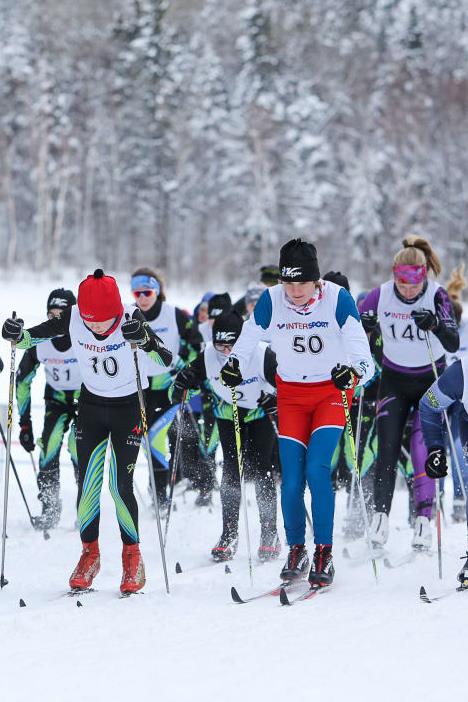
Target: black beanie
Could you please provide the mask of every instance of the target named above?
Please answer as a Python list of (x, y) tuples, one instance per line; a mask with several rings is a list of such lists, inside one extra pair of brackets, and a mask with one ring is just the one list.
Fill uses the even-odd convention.
[(222, 313), (229, 310), (232, 306), (230, 295), (227, 292), (222, 294), (216, 294), (211, 297), (208, 303), (208, 315), (211, 320), (217, 317)]
[(212, 329), (212, 338), (214, 343), (234, 344), (240, 335), (242, 328), (243, 320), (240, 314), (236, 310), (231, 310), (222, 313), (215, 318)]
[(339, 271), (338, 272), (330, 271), (323, 276), (323, 280), (332, 282), (344, 288), (349, 292), (350, 288), (349, 282), (347, 276), (343, 274)]
[(300, 238), (291, 240), (281, 247), (279, 264), (280, 274), (280, 279), (284, 282), (301, 282), (316, 281), (320, 279), (320, 273), (318, 265), (316, 248), (312, 243), (304, 242)]
[(52, 290), (49, 296), (47, 302), (47, 312), (54, 308), (61, 309), (65, 309), (72, 306), (76, 304), (76, 300), (75, 296), (71, 290), (67, 290), (63, 288)]

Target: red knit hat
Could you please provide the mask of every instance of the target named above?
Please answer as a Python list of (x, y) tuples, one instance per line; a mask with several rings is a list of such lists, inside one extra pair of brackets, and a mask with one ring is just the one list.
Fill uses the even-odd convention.
[(116, 281), (113, 277), (104, 275), (103, 269), (96, 269), (93, 275), (89, 275), (79, 285), (77, 302), (80, 314), (84, 321), (96, 322), (100, 322), (115, 318), (121, 315), (123, 310), (120, 294)]

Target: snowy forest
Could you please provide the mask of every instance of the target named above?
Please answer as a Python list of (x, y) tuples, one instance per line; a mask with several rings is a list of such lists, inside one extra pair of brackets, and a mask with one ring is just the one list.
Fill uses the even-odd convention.
[(170, 278), (197, 285), (215, 280), (248, 282), (262, 263), (276, 263), (279, 245), (297, 234), (317, 243), (323, 272), (333, 266), (370, 285), (388, 276), (391, 256), (406, 232), (428, 236), (441, 254), (447, 271), (467, 254), (468, 190), (468, 0), (461, 0), (191, 0), (0, 0), (0, 216), (1, 266), (8, 272), (16, 266), (56, 274), (65, 266), (82, 271), (98, 263), (111, 270), (130, 270), (141, 263), (158, 266)]

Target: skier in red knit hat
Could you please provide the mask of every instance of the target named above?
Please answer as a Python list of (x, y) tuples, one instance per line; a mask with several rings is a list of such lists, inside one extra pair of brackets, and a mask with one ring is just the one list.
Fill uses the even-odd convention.
[[(144, 363), (144, 351), (157, 362), (166, 366), (171, 363), (172, 355), (162, 344), (146, 322), (140, 311), (133, 305), (123, 305), (115, 279), (99, 269), (80, 283), (77, 304), (64, 310), (60, 315), (29, 329), (23, 329), (23, 320), (7, 319), (2, 328), (2, 337), (17, 344), (18, 348), (25, 349), (57, 336), (69, 334), (78, 361), (83, 383), (79, 400), (76, 433), (79, 473), (78, 496), (78, 518), (83, 551), (69, 582), (73, 592), (89, 589), (100, 568), (99, 535), (100, 499), (106, 451), (110, 440), (109, 486), (115, 505), (123, 546), (122, 558), (123, 574), (120, 588), (123, 593), (137, 592), (145, 585), (144, 566), (139, 547), (138, 514), (137, 503), (133, 493), (133, 471), (138, 455), (142, 434), (135, 370), (132, 355), (131, 344), (136, 344), (140, 364)], [(143, 389), (148, 385), (146, 374), (141, 373)]]

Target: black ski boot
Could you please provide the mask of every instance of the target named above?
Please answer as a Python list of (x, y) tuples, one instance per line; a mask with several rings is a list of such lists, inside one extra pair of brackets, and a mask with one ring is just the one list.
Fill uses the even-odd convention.
[(462, 568), (458, 574), (457, 579), (460, 583), (459, 590), (463, 590), (468, 589), (468, 550), (466, 556), (462, 556), (461, 559), (466, 558), (465, 562)]
[(57, 471), (40, 471), (37, 480), (39, 489), (38, 498), (42, 504), (42, 514), (34, 520), (34, 527), (39, 530), (44, 529), (50, 529), (56, 527), (60, 519), (62, 507), (62, 503), (59, 497), (59, 480)]
[(280, 576), (283, 580), (287, 581), (302, 578), (306, 573), (309, 566), (309, 560), (306, 548), (304, 544), (295, 544), (290, 546), (290, 548), (287, 560), (281, 572)]
[(265, 562), (274, 560), (279, 557), (281, 550), (281, 544), (276, 528), (273, 529), (267, 526), (261, 528), (260, 544), (258, 550), (258, 557), (260, 561)]
[(218, 542), (211, 550), (211, 555), (214, 561), (219, 562), (230, 560), (233, 558), (237, 550), (238, 544), (238, 538), (237, 533), (222, 530), (223, 532)]
[(311, 587), (324, 587), (332, 584), (334, 576), (334, 570), (332, 558), (332, 549), (331, 545), (323, 545), (317, 544), (315, 550), (313, 558), (313, 562), (310, 570), (308, 579)]

